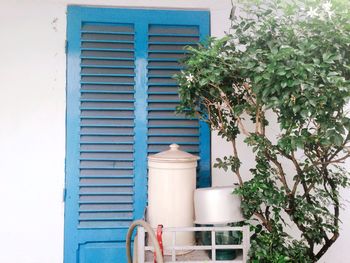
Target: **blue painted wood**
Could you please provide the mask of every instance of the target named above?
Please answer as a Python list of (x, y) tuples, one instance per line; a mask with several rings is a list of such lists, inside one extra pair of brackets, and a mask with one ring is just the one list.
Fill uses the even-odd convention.
[[(209, 34), (209, 12), (205, 11), (125, 9), (83, 7), (77, 6), (68, 6), (67, 31), (68, 47), (67, 70), (66, 161), (66, 189), (64, 255), (64, 262), (69, 263), (105, 262), (126, 262), (125, 255), (125, 238), (129, 221), (143, 217), (147, 194), (146, 186), (147, 182), (147, 154), (153, 150), (147, 151), (147, 131), (148, 120), (188, 120), (180, 117), (163, 117), (147, 118), (147, 100), (148, 92), (147, 69), (183, 69), (179, 66), (151, 67), (147, 68), (148, 45), (147, 40), (149, 36), (148, 29), (150, 24), (157, 25), (199, 26), (201, 41)], [(133, 209), (115, 209), (97, 210), (101, 212), (125, 212), (128, 216), (122, 217), (100, 218), (96, 217), (92, 220), (103, 223), (109, 220), (119, 221), (121, 225), (110, 227), (99, 225), (89, 228), (78, 228), (79, 213), (93, 213), (97, 211), (79, 208), (80, 205), (95, 204), (112, 205), (114, 201), (93, 201), (79, 200), (79, 187), (130, 187), (130, 184), (97, 184), (93, 186), (78, 182), (82, 179), (95, 179), (93, 178), (116, 179), (133, 179), (134, 193), (127, 192), (106, 192), (94, 191), (81, 195), (89, 196), (102, 195), (127, 197), (134, 194), (134, 200), (121, 200), (119, 204), (133, 205)], [(127, 133), (118, 135), (130, 136), (135, 133), (135, 141), (114, 142), (110, 141), (98, 141), (80, 142), (80, 135), (107, 137), (113, 135), (108, 133), (80, 133), (80, 122), (83, 120), (114, 120), (134, 120), (134, 125), (126, 127), (134, 128), (134, 133)], [(115, 99), (107, 100), (81, 99), (81, 94), (100, 94), (133, 94), (135, 100), (122, 101), (135, 104), (134, 116), (80, 116), (80, 110), (100, 110), (93, 107), (80, 107), (81, 102), (119, 102)], [(134, 150), (107, 150), (102, 152), (111, 153), (133, 153), (136, 159), (122, 158), (117, 161), (134, 161), (134, 167), (127, 167), (123, 165), (114, 167), (89, 165), (79, 168), (79, 161), (102, 161), (97, 158), (81, 158), (80, 153), (99, 153), (99, 150), (79, 150), (80, 145), (86, 146), (93, 145), (134, 145)], [(82, 30), (82, 25), (85, 21), (94, 24), (102, 23), (108, 25), (115, 23), (134, 25), (135, 33), (127, 32), (106, 32), (110, 35), (136, 36), (134, 41), (124, 40), (105, 40), (81, 39), (82, 33), (93, 33), (94, 30)], [(134, 52), (134, 58), (120, 58), (96, 56), (81, 56), (81, 43), (125, 43), (134, 44), (134, 50), (129, 50), (90, 48), (84, 48), (85, 51), (99, 51)], [(201, 144), (199, 145), (201, 158), (199, 172), (199, 186), (210, 186), (210, 136), (208, 127), (201, 123), (200, 128)], [(132, 78), (134, 74), (80, 74), (81, 68), (135, 69), (134, 83), (120, 82), (110, 82), (82, 81), (80, 77), (123, 76)], [(108, 85), (135, 86), (135, 91), (101, 91), (97, 88), (93, 90), (80, 89), (82, 85)], [(107, 176), (102, 174), (88, 175), (80, 174), (80, 170), (113, 171), (119, 171), (125, 174)], [(135, 61), (135, 66), (99, 65), (101, 60), (120, 61)], [(118, 127), (120, 126), (91, 124), (82, 127)], [(169, 41), (166, 45), (194, 44), (190, 41), (173, 43)], [(148, 61), (178, 61), (172, 58), (163, 59), (152, 58)], [(94, 65), (81, 63), (81, 59), (87, 59), (96, 61)], [(177, 86), (173, 83), (161, 84), (155, 83), (148, 86)], [(177, 142), (181, 145), (198, 145), (198, 142)], [(185, 37), (198, 37), (198, 34), (180, 34)], [(80, 222), (91, 222), (90, 218), (80, 218)], [(172, 52), (154, 51), (154, 53), (178, 53), (178, 51)], [(114, 108), (113, 110), (133, 110), (129, 108)], [(107, 158), (103, 161), (116, 161), (117, 159)], [(165, 145), (173, 142), (161, 142), (156, 144)], [(134, 168), (133, 176), (126, 173)], [(199, 126), (187, 126), (183, 128), (195, 128)], [(174, 102), (172, 99), (165, 102)], [(169, 36), (173, 34), (161, 34)], [(158, 127), (168, 127), (164, 125)]]
[[(199, 161), (199, 175), (197, 185), (200, 187), (207, 187), (211, 186), (211, 139), (210, 128), (208, 124), (200, 120), (200, 139), (201, 143), (199, 147), (200, 149), (200, 155), (201, 159)], [(200, 41), (204, 41), (210, 34), (210, 21), (209, 12), (207, 12), (203, 21), (200, 28)]]
[(137, 154), (135, 161), (135, 218), (143, 218), (144, 210), (146, 206), (147, 194), (147, 169), (145, 169), (147, 166), (147, 129), (148, 120), (147, 119), (147, 76), (146, 78), (147, 70), (147, 49), (148, 45), (147, 40), (148, 29), (147, 18), (143, 16), (135, 26), (136, 36), (135, 46), (136, 66), (136, 75), (135, 110), (135, 137), (136, 137), (134, 150)]
[(69, 42), (68, 48), (67, 65), (67, 80), (66, 99), (67, 103), (66, 116), (66, 159), (65, 184), (66, 188), (64, 234), (64, 262), (68, 263), (73, 262), (77, 262), (78, 257), (77, 252), (79, 242), (77, 230), (78, 226), (78, 212), (79, 204), (78, 195), (79, 173), (79, 134), (80, 130), (79, 126), (80, 108), (79, 110), (80, 86), (80, 66), (80, 45), (81, 17), (79, 12), (68, 9), (67, 20), (67, 38)]

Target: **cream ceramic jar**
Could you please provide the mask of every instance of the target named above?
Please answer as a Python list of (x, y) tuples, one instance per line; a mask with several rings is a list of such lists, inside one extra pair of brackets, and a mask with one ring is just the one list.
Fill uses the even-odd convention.
[[(147, 220), (154, 229), (161, 223), (164, 227), (192, 227), (194, 220), (194, 204), (193, 196), (196, 185), (196, 168), (199, 157), (180, 150), (178, 145), (172, 143), (169, 150), (148, 157), (148, 165), (149, 169), (148, 178), (148, 201)], [(195, 241), (193, 232), (178, 232), (176, 235), (176, 246), (189, 245), (193, 245)], [(164, 247), (171, 246), (173, 242), (172, 237), (170, 233), (163, 233), (163, 241)]]

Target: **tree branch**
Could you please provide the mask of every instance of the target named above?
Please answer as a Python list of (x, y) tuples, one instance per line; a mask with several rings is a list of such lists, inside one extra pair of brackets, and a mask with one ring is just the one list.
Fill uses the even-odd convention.
[[(236, 141), (235, 139), (232, 140), (232, 144), (234, 155), (234, 157), (239, 160), (237, 148)], [(240, 186), (243, 186), (243, 180), (241, 176), (239, 168), (238, 167), (235, 171), (237, 177), (239, 181)]]
[(262, 212), (255, 212), (254, 215), (259, 219), (269, 232), (272, 232), (272, 226), (270, 222), (271, 221), (269, 221), (263, 216)]
[(280, 162), (275, 158), (270, 155), (266, 149), (265, 151), (265, 155), (267, 158), (269, 160), (274, 163), (278, 170), (279, 178), (286, 190), (286, 191), (288, 195), (291, 191), (287, 183), (287, 182), (283, 168)]

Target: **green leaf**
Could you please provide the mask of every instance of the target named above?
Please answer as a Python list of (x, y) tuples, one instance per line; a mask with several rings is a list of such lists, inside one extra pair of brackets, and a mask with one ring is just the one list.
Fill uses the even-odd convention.
[(334, 133), (333, 136), (334, 143), (338, 146), (341, 146), (343, 142), (343, 138), (340, 134), (336, 133)]

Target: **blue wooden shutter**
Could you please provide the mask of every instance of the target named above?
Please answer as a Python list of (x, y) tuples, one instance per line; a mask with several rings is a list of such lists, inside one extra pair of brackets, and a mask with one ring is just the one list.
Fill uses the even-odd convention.
[(125, 234), (131, 221), (142, 217), (147, 200), (147, 155), (164, 149), (168, 143), (178, 142), (186, 150), (201, 155), (199, 170), (199, 185), (204, 186), (209, 185), (209, 172), (210, 168), (209, 155), (209, 129), (197, 120), (187, 120), (182, 116), (174, 116), (174, 108), (178, 102), (176, 84), (170, 76), (182, 68), (177, 60), (184, 55), (183, 47), (188, 44), (193, 45), (209, 34), (209, 12), (199, 11), (180, 11), (94, 8), (72, 6), (68, 9), (67, 116), (66, 183), (65, 230), (65, 262), (125, 262)]
[(201, 37), (200, 26), (196, 24), (194, 25), (150, 24), (148, 30), (148, 90), (148, 153), (152, 154), (169, 149), (169, 144), (174, 143), (180, 145), (182, 150), (201, 156), (201, 160), (198, 169), (197, 185), (202, 186), (206, 186), (210, 185), (209, 166), (205, 166), (209, 164), (209, 147), (204, 138), (209, 138), (208, 129), (205, 124), (195, 119), (190, 119), (182, 114), (174, 114), (175, 108), (179, 105), (178, 88), (176, 81), (173, 77), (174, 74), (178, 74), (183, 68), (179, 61), (186, 56), (185, 46), (194, 46), (200, 41)]

